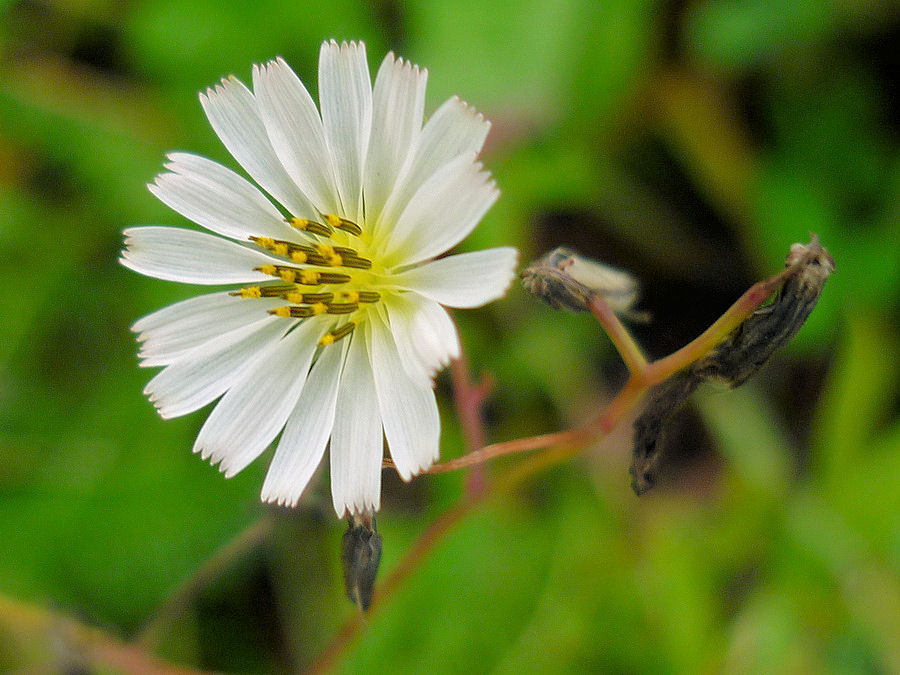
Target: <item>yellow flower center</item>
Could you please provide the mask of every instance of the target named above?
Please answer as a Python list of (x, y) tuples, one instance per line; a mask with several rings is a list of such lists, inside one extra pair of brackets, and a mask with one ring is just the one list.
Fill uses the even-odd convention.
[(250, 240), (258, 246), (273, 254), (286, 259), (284, 264), (267, 264), (254, 269), (279, 279), (284, 283), (248, 286), (230, 294), (244, 298), (284, 298), (288, 304), (269, 311), (273, 315), (286, 318), (307, 318), (326, 314), (336, 316), (335, 324), (318, 340), (321, 346), (329, 345), (349, 335), (365, 316), (368, 306), (381, 301), (384, 289), (374, 290), (385, 270), (373, 269), (373, 261), (359, 253), (366, 248), (362, 238), (362, 227), (338, 215), (323, 215), (321, 222), (298, 218), (289, 218), (285, 221), (297, 229), (317, 236), (321, 241), (313, 244), (304, 244), (267, 237), (250, 236)]

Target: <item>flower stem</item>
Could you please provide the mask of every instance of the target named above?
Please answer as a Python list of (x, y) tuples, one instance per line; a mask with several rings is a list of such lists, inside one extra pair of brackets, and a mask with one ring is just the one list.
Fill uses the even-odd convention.
[[(461, 351), (459, 357), (452, 362), (450, 367), (453, 385), (454, 398), (467, 451), (472, 451), (487, 446), (486, 435), (481, 414), (482, 407), (493, 386), (492, 378), (484, 376), (478, 385), (472, 381), (465, 353)], [(474, 464), (466, 479), (466, 490), (469, 495), (477, 494), (486, 489), (487, 484), (483, 465)]]
[(755, 284), (749, 289), (721, 316), (699, 336), (685, 346), (673, 353), (648, 365), (643, 374), (645, 381), (650, 385), (659, 383), (706, 355), (721, 342), (736, 328), (740, 325), (795, 272), (794, 267), (788, 267), (780, 273)]
[(488, 499), (507, 493), (544, 468), (568, 459), (578, 448), (574, 446), (555, 449), (530, 458), (510, 470), (493, 483), (491, 490), (484, 490), (476, 495), (467, 495), (458, 503), (443, 513), (427, 528), (422, 532), (377, 590), (371, 607), (365, 615), (358, 612), (350, 614), (332, 640), (305, 671), (306, 675), (315, 675), (332, 672), (369, 622), (403, 584), (422, 564), (427, 557), (453, 529), (460, 522)]
[(643, 372), (647, 366), (646, 358), (632, 336), (616, 314), (600, 294), (594, 294), (589, 301), (589, 308), (595, 317), (607, 333), (626, 365), (631, 375)]
[[(796, 265), (790, 265), (781, 272), (753, 285), (718, 319), (709, 328), (687, 345), (668, 356), (653, 362), (648, 362), (627, 329), (599, 294), (590, 300), (591, 311), (609, 335), (632, 375), (609, 407), (593, 421), (583, 427), (483, 446), (460, 457), (432, 466), (427, 473), (434, 474), (475, 466), (495, 457), (556, 446), (573, 447), (583, 446), (596, 438), (598, 433), (607, 433), (617, 425), (628, 411), (636, 405), (650, 387), (665, 380), (707, 354), (740, 325), (796, 271)], [(385, 460), (384, 466), (394, 466), (390, 460)], [(478, 435), (466, 435), (469, 442)], [(461, 399), (460, 410), (467, 410)], [(464, 419), (463, 425), (472, 424)]]
[[(347, 619), (340, 630), (306, 672), (323, 673), (334, 668), (365, 626), (367, 618), (380, 609), (454, 526), (487, 499), (511, 491), (532, 475), (546, 467), (569, 458), (580, 448), (603, 437), (615, 428), (651, 388), (706, 355), (724, 340), (740, 325), (797, 270), (797, 264), (791, 264), (780, 273), (752, 286), (716, 321), (691, 343), (663, 359), (649, 363), (626, 328), (603, 299), (595, 296), (590, 303), (591, 311), (609, 335), (631, 373), (630, 378), (604, 411), (583, 427), (488, 445), (478, 445), (485, 440), (479, 409), (489, 388), (482, 384), (480, 388), (472, 384), (466, 363), (462, 358), (453, 364), (454, 393), (467, 446), (477, 448), (460, 457), (432, 466), (428, 473), (436, 474), (479, 465), (492, 458), (532, 450), (552, 448), (521, 463), (502, 474), (488, 489), (467, 489), (461, 501), (444, 513), (422, 533), (377, 591), (371, 610), (367, 616), (355, 613)], [(394, 466), (387, 458), (383, 466)]]

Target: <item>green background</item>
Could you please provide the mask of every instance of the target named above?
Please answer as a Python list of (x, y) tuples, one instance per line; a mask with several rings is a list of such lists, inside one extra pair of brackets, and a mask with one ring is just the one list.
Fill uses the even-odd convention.
[[(343, 595), (338, 554), (343, 525), (332, 513), (325, 469), (296, 511), (265, 508), (257, 499), (269, 454), (229, 482), (189, 451), (205, 413), (163, 422), (140, 393), (152, 372), (137, 368), (131, 322), (196, 290), (142, 277), (116, 264), (122, 229), (135, 224), (187, 224), (145, 190), (171, 149), (197, 152), (234, 166), (203, 117), (196, 93), (231, 72), (248, 82), (251, 64), (282, 54), (313, 90), (319, 43), (328, 38), (365, 40), (373, 69), (389, 48), (429, 69), (428, 110), (457, 93), (494, 121), (483, 157), (504, 193), (465, 248), (513, 244), (525, 262), (562, 243), (635, 272), (654, 323), (634, 330), (651, 357), (664, 356), (697, 335), (754, 281), (780, 269), (790, 244), (817, 232), (838, 266), (806, 328), (756, 377), (736, 391), (701, 390), (672, 427), (659, 488), (638, 500), (628, 489), (629, 426), (489, 502), (461, 523), (386, 602), (339, 658), (341, 672), (456, 673), (590, 672), (641, 673), (900, 673), (900, 430), (897, 393), (900, 178), (896, 78), (900, 8), (888, 0), (731, 0), (711, 1), (565, 0), (403, 2), (172, 0), (145, 2), (19, 0), (0, 6), (0, 671), (146, 672), (86, 647), (87, 626), (94, 644), (129, 642), (192, 574), (195, 588), (172, 620), (161, 622), (155, 665), (237, 672), (292, 672), (310, 665), (354, 610)], [(486, 308), (456, 314), (471, 366), (496, 378), (485, 426), (492, 442), (560, 429), (591, 417), (625, 380), (622, 365), (590, 316), (554, 312), (515, 285), (506, 298)], [(379, 526), (385, 541), (384, 577), (424, 529), (460, 497), (462, 475), (426, 477), (406, 486), (387, 472)], [(438, 381), (445, 458), (464, 453), (446, 374)], [(212, 567), (203, 564), (260, 518), (275, 524), (269, 537)], [(509, 457), (488, 467), (497, 476), (523, 460)]]

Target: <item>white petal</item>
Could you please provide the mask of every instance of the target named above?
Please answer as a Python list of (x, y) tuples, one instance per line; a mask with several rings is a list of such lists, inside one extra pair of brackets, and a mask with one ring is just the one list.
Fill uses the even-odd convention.
[(144, 390), (156, 407), (162, 417), (167, 419), (187, 414), (204, 406), (219, 396), (241, 378), (245, 370), (253, 366), (257, 357), (271, 344), (276, 343), (289, 327), (289, 322), (279, 317), (271, 316), (221, 335), (189, 351), (155, 376), (147, 385)]
[(342, 364), (348, 342), (344, 340), (337, 345), (324, 350), (313, 367), (296, 405), (288, 420), (265, 479), (261, 496), (264, 501), (295, 507), (320, 462), (333, 427), (338, 388), (341, 376)]
[(232, 296), (225, 292), (200, 296), (176, 303), (141, 319), (131, 328), (139, 333), (137, 339), (142, 343), (139, 355), (143, 367), (166, 365), (173, 362), (188, 351), (218, 336), (267, 316), (266, 311), (284, 304), (284, 300), (279, 298), (262, 298), (250, 300)]
[(448, 363), (449, 359), (458, 355), (458, 345), (455, 328), (450, 321), (451, 334), (448, 339), (445, 324), (439, 323), (440, 315), (431, 315), (434, 307), (449, 320), (445, 311), (435, 302), (415, 293), (396, 294), (385, 305), (388, 315), (391, 332), (395, 339), (401, 361), (408, 375), (415, 380), (430, 380), (437, 370)]
[(142, 341), (159, 331), (166, 331), (168, 327), (192, 316), (198, 313), (209, 312), (213, 314), (226, 306), (236, 306), (235, 297), (229, 296), (228, 292), (217, 292), (193, 297), (170, 305), (142, 317), (131, 326), (131, 330), (137, 334), (137, 340)]
[(501, 297), (508, 288), (513, 276), (518, 254), (515, 248), (502, 247), (446, 257), (409, 270), (392, 277), (392, 282), (400, 287), (415, 291), (445, 306), (464, 308), (478, 307)]
[(481, 171), (481, 165), (472, 161), (474, 156), (462, 156), (444, 166), (427, 181), (414, 195), (398, 220), (392, 232), (384, 254), (384, 265), (411, 264), (432, 258), (457, 244), (474, 229), (484, 214), (496, 200), (499, 193), (489, 173)]
[(284, 222), (282, 215), (258, 189), (236, 173), (217, 163), (199, 156), (183, 153), (172, 153), (166, 166), (172, 173), (161, 174), (148, 187), (155, 196), (180, 214), (216, 233), (246, 242), (251, 235), (266, 236), (277, 238), (294, 237), (297, 232)]
[(337, 213), (338, 201), (335, 185), (335, 174), (321, 119), (312, 98), (298, 77), (282, 59), (278, 58), (262, 66), (255, 66), (253, 72), (254, 90), (264, 124), (275, 152), (291, 177), (318, 210), (324, 213)]
[[(460, 354), (460, 347), (459, 338), (455, 323), (444, 308), (436, 302), (424, 299), (416, 315), (413, 329), (415, 335), (432, 335), (436, 342), (436, 346), (432, 347), (434, 355), (441, 355), (440, 366), (446, 366), (450, 360), (458, 358)], [(424, 355), (427, 343), (424, 339), (418, 347)]]
[(412, 152), (408, 154), (408, 159), (381, 215), (383, 222), (391, 223), (396, 221), (417, 190), (444, 165), (462, 155), (472, 155), (480, 151), (491, 124), (472, 108), (454, 96), (439, 107), (426, 123)]
[(220, 468), (228, 478), (240, 471), (263, 451), (281, 430), (298, 399), (307, 377), (309, 366), (323, 327), (322, 320), (310, 319), (303, 322), (284, 338), (266, 350), (242, 379), (232, 386), (217, 405), (203, 426), (194, 445), (194, 450), (213, 463), (221, 462)]
[(338, 516), (342, 517), (345, 512), (358, 513), (378, 510), (380, 503), (381, 468), (383, 453), (383, 433), (365, 336), (357, 332), (353, 336), (343, 371), (330, 447), (331, 481), (333, 504)]
[(253, 270), (254, 267), (271, 264), (282, 264), (283, 261), (267, 256), (263, 253), (219, 237), (186, 229), (158, 226), (146, 226), (124, 230), (126, 249), (121, 254), (120, 263), (142, 274), (166, 280), (209, 285), (271, 281), (272, 277)]
[(371, 311), (371, 362), (383, 426), (393, 460), (402, 479), (408, 481), (413, 476), (427, 469), (439, 456), (440, 421), (435, 397), (428, 380), (414, 380), (408, 376), (403, 367), (393, 338), (380, 314)]
[[(377, 223), (380, 213), (421, 130), (422, 122), (427, 71), (395, 57), (390, 52), (382, 62), (375, 80), (373, 95), (373, 121), (364, 179), (366, 218), (368, 223)], [(375, 230), (382, 229), (377, 224)]]
[(342, 215), (358, 223), (362, 216), (362, 175), (372, 122), (372, 90), (366, 58), (365, 47), (362, 43), (344, 43), (339, 45), (333, 40), (322, 44), (319, 63), (319, 93), (322, 118), (326, 138), (334, 160), (338, 192), (343, 207)]
[(290, 211), (293, 216), (315, 219), (318, 215), (312, 204), (288, 175), (274, 151), (264, 125), (254, 96), (244, 84), (232, 76), (222, 80), (221, 84), (200, 94), (201, 104), (214, 130), (227, 149), (257, 183)]

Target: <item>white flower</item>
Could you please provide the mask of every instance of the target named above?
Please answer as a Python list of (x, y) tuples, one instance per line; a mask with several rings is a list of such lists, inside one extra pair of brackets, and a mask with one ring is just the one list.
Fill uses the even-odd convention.
[(264, 501), (296, 505), (329, 443), (333, 502), (338, 516), (378, 510), (384, 436), (397, 469), (404, 481), (427, 469), (439, 456), (439, 417), (431, 382), (434, 372), (460, 353), (456, 329), (444, 307), (476, 307), (502, 296), (511, 281), (516, 249), (500, 248), (434, 259), (468, 235), (499, 195), (494, 183), (476, 159), (490, 124), (456, 97), (445, 102), (422, 126), (426, 71), (388, 54), (372, 87), (363, 43), (323, 43), (319, 65), (319, 110), (295, 73), (280, 58), (253, 69), (253, 92), (232, 76), (199, 96), (214, 131), (259, 188), (224, 166), (195, 155), (175, 153), (150, 188), (161, 201), (214, 234), (176, 228), (149, 226), (128, 229), (121, 263), (137, 272), (162, 279), (199, 284), (243, 284), (241, 289), (202, 295), (162, 309), (136, 322), (142, 366), (165, 366), (144, 389), (164, 419), (184, 415), (219, 399), (200, 432), (193, 448), (231, 477), (250, 463), (281, 433), (262, 491)]

